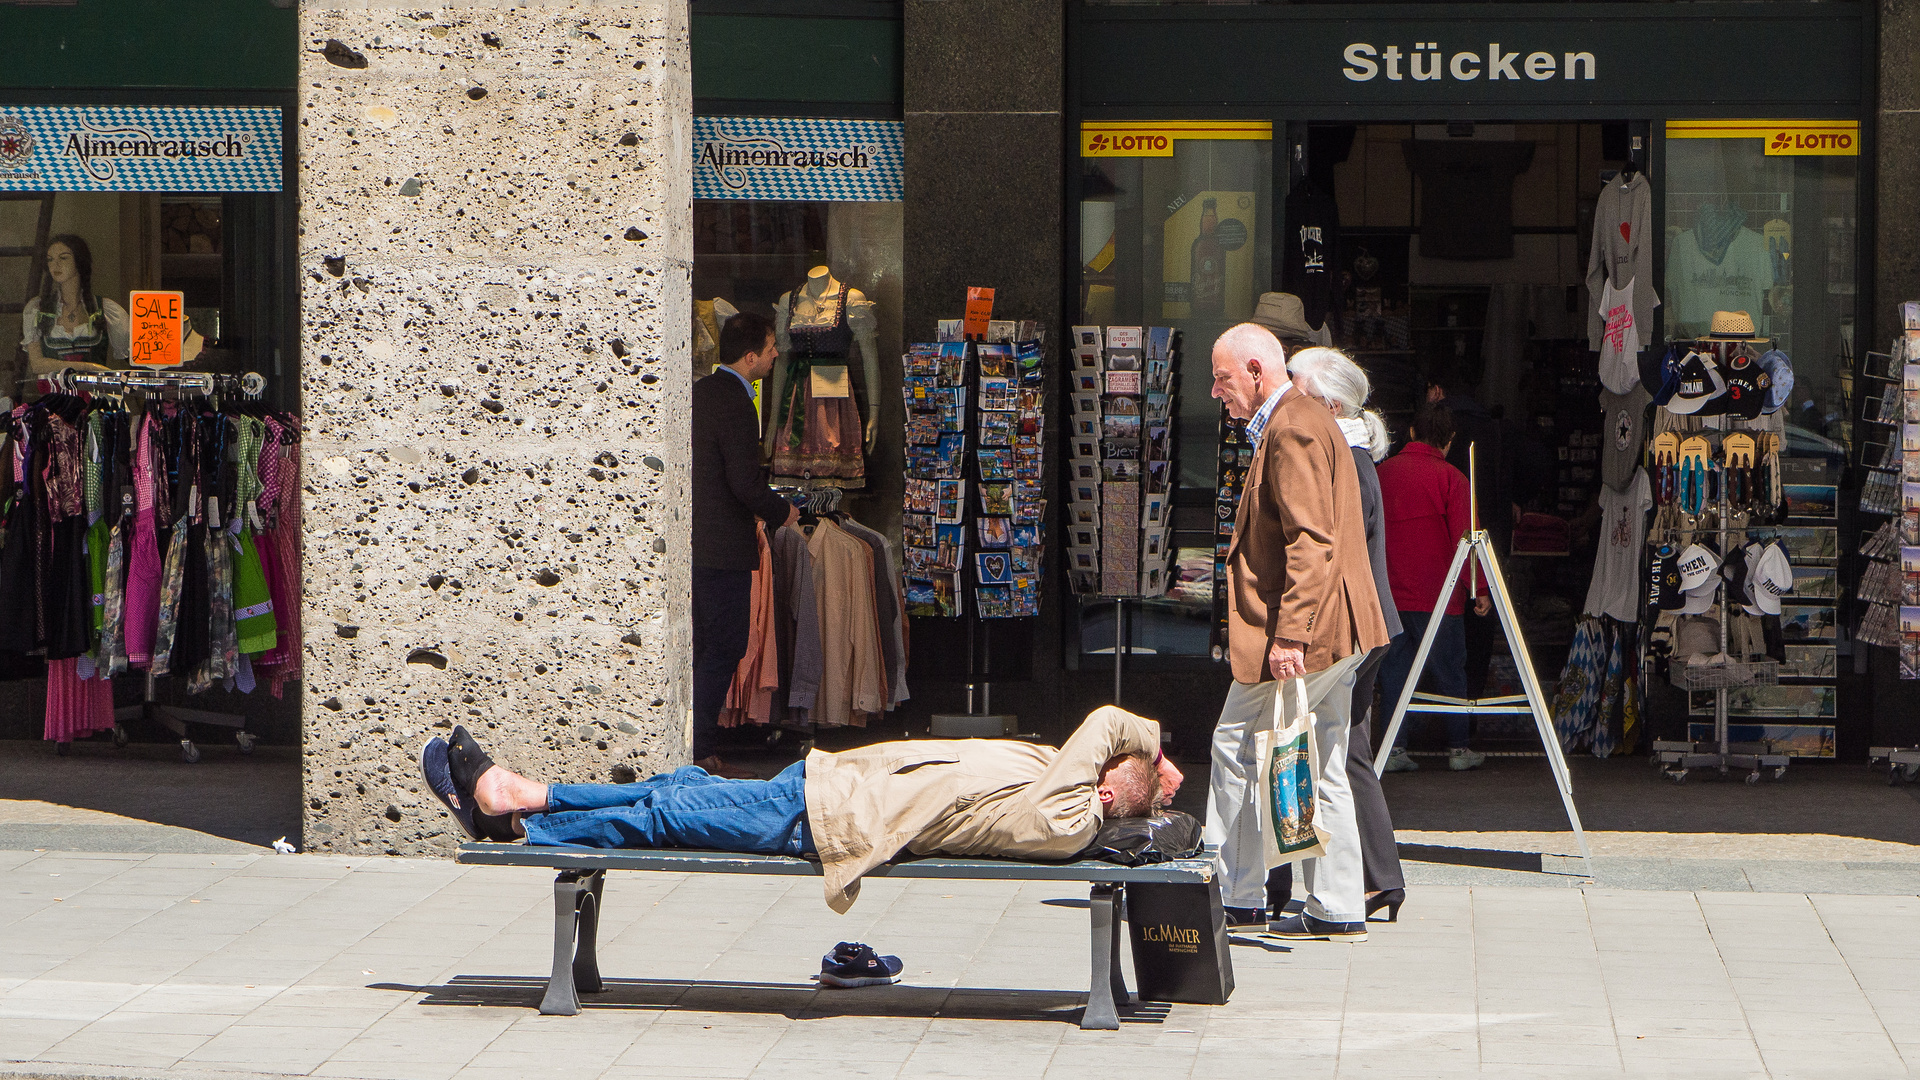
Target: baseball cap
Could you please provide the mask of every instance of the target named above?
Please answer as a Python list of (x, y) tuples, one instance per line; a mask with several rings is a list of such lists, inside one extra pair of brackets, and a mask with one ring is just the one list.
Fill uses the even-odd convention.
[(1748, 560), (1749, 611), (1756, 614), (1777, 615), (1781, 613), (1781, 596), (1793, 590), (1793, 574), (1791, 564), (1781, 545), (1775, 542), (1769, 544), (1755, 556), (1751, 555)]
[(1728, 359), (1723, 369), (1726, 386), (1722, 411), (1743, 420), (1757, 419), (1767, 402), (1771, 381), (1766, 369), (1744, 353), (1736, 353)]
[(1773, 413), (1782, 407), (1790, 400), (1794, 384), (1794, 375), (1790, 360), (1785, 353), (1776, 348), (1761, 355), (1758, 362), (1766, 371), (1770, 379), (1764, 412)]
[(1730, 605), (1734, 603), (1750, 602), (1748, 591), (1749, 557), (1758, 557), (1758, 544), (1745, 547), (1735, 546), (1727, 553), (1722, 566), (1722, 575), (1727, 583), (1726, 595)]
[(1714, 572), (1720, 566), (1720, 558), (1708, 547), (1698, 543), (1688, 546), (1680, 555), (1675, 566), (1679, 576), (1679, 586), (1682, 591), (1691, 592), (1706, 583), (1710, 583)]
[(1726, 391), (1726, 382), (1718, 366), (1709, 355), (1698, 352), (1690, 352), (1679, 365), (1677, 388), (1666, 406), (1670, 412), (1681, 415), (1715, 415), (1724, 411), (1724, 404), (1717, 408), (1709, 404), (1723, 397)]
[(1681, 579), (1678, 570), (1678, 551), (1673, 544), (1665, 544), (1656, 549), (1651, 561), (1649, 575), (1649, 604), (1657, 610), (1672, 610), (1680, 608), (1684, 602), (1684, 591), (1680, 585)]
[[(1657, 365), (1653, 370), (1643, 371), (1641, 381), (1652, 393), (1655, 405), (1666, 406), (1678, 389), (1680, 363), (1683, 356), (1677, 345), (1670, 345), (1664, 354), (1652, 363)], [(1654, 354), (1649, 350), (1642, 355), (1651, 358)]]

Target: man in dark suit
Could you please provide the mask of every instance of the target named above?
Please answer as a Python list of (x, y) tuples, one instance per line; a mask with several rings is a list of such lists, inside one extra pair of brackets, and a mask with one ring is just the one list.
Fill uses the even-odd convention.
[(1213, 395), (1236, 418), (1245, 420), (1254, 452), (1228, 550), (1228, 638), (1233, 680), (1214, 735), (1206, 842), (1219, 848), (1225, 903), (1235, 924), (1262, 921), (1267, 875), (1256, 802), (1260, 786), (1253, 742), (1273, 714), (1278, 680), (1304, 679), (1307, 706), (1315, 716), (1314, 824), (1325, 831), (1325, 856), (1306, 862), (1302, 875), (1310, 896), (1304, 912), (1269, 924), (1269, 932), (1285, 938), (1363, 941), (1366, 936), (1361, 848), (1346, 760), (1355, 672), (1371, 650), (1388, 642), (1370, 560), (1356, 466), (1344, 436), (1326, 406), (1291, 387), (1281, 342), (1264, 326), (1245, 322), (1222, 333), (1212, 352)]
[(760, 425), (753, 403), (752, 383), (769, 375), (778, 353), (771, 320), (757, 314), (739, 313), (727, 320), (719, 340), (719, 367), (695, 384), (692, 399), (692, 583), (694, 715), (693, 763), (716, 775), (731, 778), (752, 778), (751, 772), (727, 766), (717, 755), (718, 719), (735, 671), (748, 648), (752, 574), (759, 564), (756, 517), (776, 528), (797, 521), (798, 509), (766, 486), (760, 463)]

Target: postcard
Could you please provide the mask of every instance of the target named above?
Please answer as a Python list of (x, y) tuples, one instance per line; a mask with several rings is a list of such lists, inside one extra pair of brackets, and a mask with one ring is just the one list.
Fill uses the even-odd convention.
[(965, 554), (965, 530), (963, 525), (953, 524), (936, 525), (937, 537), (935, 549), (935, 569), (950, 571), (958, 570)]
[(1012, 534), (1012, 522), (1010, 517), (1002, 516), (987, 517), (983, 516), (976, 521), (981, 547), (1003, 549), (1011, 546)]
[(984, 482), (979, 485), (980, 506), (982, 514), (989, 515), (1008, 516), (1013, 513), (1013, 483), (1003, 483)]
[(975, 557), (977, 580), (982, 585), (1011, 583), (1013, 574), (1011, 553), (1002, 551), (979, 552)]

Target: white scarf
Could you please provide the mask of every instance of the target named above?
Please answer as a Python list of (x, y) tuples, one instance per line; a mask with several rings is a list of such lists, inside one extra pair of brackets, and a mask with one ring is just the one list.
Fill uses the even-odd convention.
[(1338, 418), (1337, 423), (1345, 436), (1350, 447), (1356, 447), (1370, 450), (1370, 442), (1369, 431), (1363, 418)]

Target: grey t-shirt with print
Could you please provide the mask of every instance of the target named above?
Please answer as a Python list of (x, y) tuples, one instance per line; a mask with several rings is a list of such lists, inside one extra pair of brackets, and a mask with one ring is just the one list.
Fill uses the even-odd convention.
[(1616, 491), (1624, 491), (1632, 480), (1635, 471), (1640, 465), (1646, 437), (1645, 419), (1651, 396), (1644, 386), (1636, 384), (1627, 394), (1616, 394), (1603, 389), (1599, 395), (1603, 416), (1601, 459), (1601, 475), (1605, 485)]

